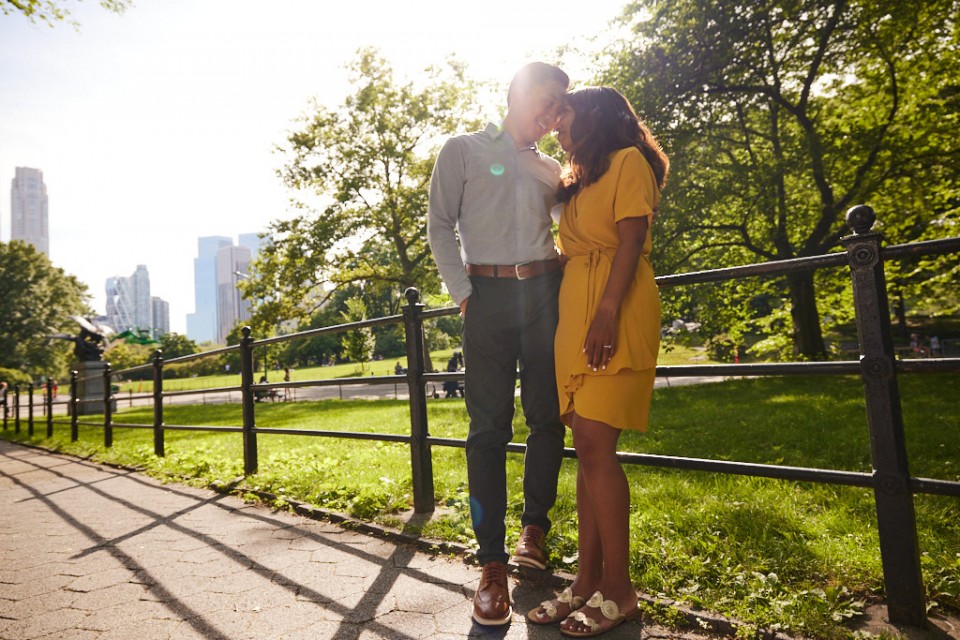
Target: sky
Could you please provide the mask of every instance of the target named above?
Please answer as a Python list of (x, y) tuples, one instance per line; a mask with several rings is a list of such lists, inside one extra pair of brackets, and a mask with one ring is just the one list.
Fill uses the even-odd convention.
[[(16, 166), (42, 169), (49, 199), (50, 259), (88, 285), (93, 310), (105, 313), (105, 279), (131, 275), (140, 263), (148, 267), (152, 294), (170, 302), (170, 330), (186, 334), (186, 315), (194, 311), (193, 261), (200, 236), (264, 232), (271, 221), (293, 216), (289, 193), (275, 173), (283, 161), (274, 151), (314, 100), (335, 109), (350, 92), (344, 67), (361, 47), (376, 46), (392, 64), (397, 80), (414, 79), (426, 68), (454, 54), (477, 80), (508, 81), (516, 69), (532, 59), (554, 60), (556, 47), (566, 44), (591, 49), (627, 0), (528, 2), (524, 0), (489, 0), (481, 4), (439, 0), (352, 0), (344, 3), (327, 0), (137, 0), (122, 16), (106, 11), (95, 1), (62, 1), (80, 26), (34, 24), (19, 14), (0, 15), (0, 241), (10, 240), (10, 186)], [(573, 84), (588, 82), (587, 65), (571, 60), (569, 70)], [(478, 105), (478, 112), (489, 115), (500, 105)]]

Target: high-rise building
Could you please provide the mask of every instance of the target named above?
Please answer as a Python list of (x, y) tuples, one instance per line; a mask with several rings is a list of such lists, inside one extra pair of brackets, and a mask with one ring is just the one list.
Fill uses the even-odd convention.
[(247, 276), (252, 255), (248, 247), (231, 245), (222, 248), (217, 252), (216, 261), (217, 308), (218, 318), (218, 327), (217, 342), (226, 343), (226, 337), (239, 321), (250, 319), (249, 302), (241, 297), (237, 284), (239, 279)]
[(11, 186), (11, 240), (20, 240), (33, 244), (37, 250), (49, 256), (48, 199), (42, 173), (39, 169), (16, 167)]
[(244, 234), (239, 234), (237, 244), (240, 246), (247, 247), (251, 252), (251, 257), (256, 257), (264, 240), (259, 237), (259, 234), (255, 233), (248, 233)]
[(138, 265), (134, 273), (129, 277), (116, 277), (108, 278), (106, 282), (106, 290), (107, 302), (106, 314), (109, 319), (108, 324), (118, 332), (129, 330), (153, 330), (153, 309), (151, 301), (149, 275), (145, 265)]
[(219, 332), (217, 293), (216, 260), (217, 251), (232, 244), (231, 238), (219, 236), (198, 237), (198, 255), (194, 260), (195, 312), (187, 315), (187, 337), (199, 343), (216, 341)]
[(257, 233), (239, 234), (237, 246), (230, 237), (212, 236), (198, 238), (198, 255), (194, 260), (195, 292), (195, 312), (187, 315), (187, 336), (197, 342), (213, 341), (224, 344), (227, 336), (237, 323), (250, 318), (250, 303), (241, 297), (237, 284), (240, 279), (249, 277), (250, 263), (255, 258), (262, 242)]
[(151, 296), (153, 338), (157, 338), (170, 333), (169, 312), (169, 303), (159, 297)]

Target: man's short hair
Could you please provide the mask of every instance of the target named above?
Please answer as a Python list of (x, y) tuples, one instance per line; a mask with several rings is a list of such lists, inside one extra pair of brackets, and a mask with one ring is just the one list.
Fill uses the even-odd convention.
[(569, 85), (569, 76), (557, 66), (541, 62), (532, 62), (525, 65), (514, 75), (509, 87), (507, 100), (508, 106), (515, 91), (526, 91), (531, 87), (553, 82), (560, 84), (565, 92)]

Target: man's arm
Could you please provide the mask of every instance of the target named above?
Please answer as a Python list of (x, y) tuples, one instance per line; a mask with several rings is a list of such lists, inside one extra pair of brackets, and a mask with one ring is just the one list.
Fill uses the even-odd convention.
[(461, 307), (461, 312), (465, 308), (467, 299), (473, 291), (462, 260), (456, 230), (464, 187), (464, 162), (458, 146), (453, 139), (447, 141), (439, 153), (431, 179), (427, 226), (428, 240), (441, 277), (454, 301)]

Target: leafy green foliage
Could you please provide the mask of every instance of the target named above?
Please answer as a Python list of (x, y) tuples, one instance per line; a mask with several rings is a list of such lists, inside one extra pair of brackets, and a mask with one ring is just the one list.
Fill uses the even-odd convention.
[[(33, 22), (40, 22), (52, 27), (56, 23), (65, 21), (77, 27), (78, 23), (72, 18), (69, 10), (62, 5), (67, 3), (54, 0), (1, 0), (0, 9), (5, 16), (14, 13), (20, 13)], [(131, 5), (133, 0), (100, 0), (99, 4), (106, 10), (121, 14)]]
[[(600, 81), (621, 88), (649, 123), (672, 159), (672, 172), (655, 233), (655, 261), (661, 274), (815, 255), (832, 251), (846, 231), (843, 212), (862, 201), (873, 204), (891, 240), (955, 235), (960, 144), (957, 70), (960, 4), (955, 0), (884, 2), (873, 0), (819, 2), (771, 0), (749, 3), (718, 3), (705, 0), (650, 0), (630, 4), (624, 18), (634, 32), (607, 57)], [(819, 284), (810, 273), (787, 276), (774, 302), (790, 310), (790, 322), (783, 334), (791, 338), (794, 353), (807, 357), (824, 356), (821, 310), (831, 308), (816, 294)], [(747, 330), (750, 319), (723, 314), (722, 309), (741, 309), (766, 292), (745, 284), (739, 292), (719, 287), (704, 290), (685, 301), (698, 309), (697, 321), (719, 310), (732, 333)], [(932, 291), (957, 290), (956, 261), (940, 281), (929, 284)]]
[(363, 282), (362, 296), (372, 313), (375, 300), (389, 300), (388, 314), (397, 313), (402, 292), (413, 285), (427, 292), (439, 291), (440, 285), (425, 235), (428, 185), (437, 148), (445, 137), (471, 124), (465, 115), (472, 106), (473, 87), (461, 66), (451, 61), (445, 70), (429, 69), (423, 83), (395, 81), (391, 65), (373, 49), (364, 49), (350, 66), (350, 81), (355, 90), (337, 110), (315, 104), (280, 149), (287, 161), (280, 175), (288, 186), (298, 191), (303, 215), (271, 223), (268, 242), (253, 267), (253, 278), (240, 284), (246, 298), (254, 302), (254, 319), (270, 326), (289, 320), (307, 322), (330, 297), (332, 289)]
[(29, 372), (33, 375), (46, 375), (63, 377), (67, 364), (73, 357), (72, 342), (50, 338), (52, 334), (62, 333), (75, 336), (80, 327), (68, 316), (89, 314), (86, 286), (75, 277), (52, 265), (49, 259), (30, 244), (18, 240), (0, 244), (0, 316), (3, 326), (0, 336), (0, 366)]
[(165, 334), (161, 337), (159, 346), (165, 359), (169, 359), (194, 354), (200, 351), (195, 342), (185, 336), (174, 332)]
[[(371, 359), (375, 342), (371, 329), (366, 327), (346, 331), (341, 337), (344, 354), (353, 362), (360, 364), (362, 370), (364, 364)], [(342, 318), (345, 323), (360, 322), (366, 319), (366, 308), (361, 298), (356, 297), (346, 300), (346, 311), (342, 312)]]

